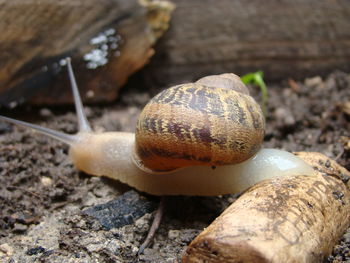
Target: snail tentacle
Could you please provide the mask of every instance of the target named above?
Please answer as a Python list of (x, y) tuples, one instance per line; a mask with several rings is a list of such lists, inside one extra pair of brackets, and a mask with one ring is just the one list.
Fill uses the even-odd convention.
[(0, 115), (0, 120), (2, 120), (13, 124), (18, 125), (25, 127), (30, 128), (40, 133), (58, 140), (71, 146), (76, 144), (82, 139), (81, 133), (91, 133), (92, 131), (88, 121), (84, 112), (83, 106), (72, 67), (70, 58), (66, 58), (65, 60), (67, 64), (68, 68), (69, 77), (74, 100), (75, 107), (78, 120), (78, 125), (79, 129), (78, 133), (74, 135), (61, 132), (37, 125), (22, 121)]
[(76, 135), (67, 134), (62, 132), (53, 130), (48, 128), (37, 125), (22, 121), (0, 115), (0, 120), (17, 125), (28, 128), (32, 129), (40, 133), (58, 140), (69, 145), (71, 145), (75, 144), (78, 140), (78, 136)]
[(72, 67), (70, 58), (66, 58), (66, 60), (68, 68), (69, 78), (71, 83), (71, 87), (73, 95), (76, 112), (78, 120), (79, 132), (91, 132), (92, 130), (88, 121), (86, 117), (81, 99), (76, 81)]

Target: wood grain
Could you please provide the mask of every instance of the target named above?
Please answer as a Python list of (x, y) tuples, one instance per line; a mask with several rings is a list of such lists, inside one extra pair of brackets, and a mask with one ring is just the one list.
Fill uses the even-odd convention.
[[(158, 6), (146, 0), (141, 1), (133, 0), (128, 1), (116, 0), (64, 0), (60, 1), (48, 0), (30, 0), (24, 1), (14, 0), (12, 1), (0, 1), (0, 64), (0, 104), (7, 105), (32, 98), (36, 103), (66, 103), (72, 100), (68, 86), (67, 73), (62, 76), (57, 74), (62, 71), (60, 60), (67, 56), (71, 56), (81, 89), (83, 98), (89, 98), (90, 102), (110, 101), (116, 98), (118, 90), (126, 81), (129, 76), (143, 66), (154, 53), (152, 47), (158, 37), (166, 30), (173, 6), (168, 1)], [(107, 48), (105, 57), (109, 63), (93, 69), (89, 69), (88, 61), (84, 60), (84, 56), (93, 50), (103, 51)], [(93, 44), (91, 40), (106, 33), (109, 41), (105, 46)], [(113, 34), (107, 34), (108, 30), (115, 30)], [(115, 41), (110, 41), (113, 36)]]
[(239, 0), (235, 1), (227, 0), (216, 1), (212, 0), (171, 0), (178, 6), (174, 12), (169, 30), (157, 45), (157, 53), (150, 63), (143, 72), (144, 81), (151, 86), (166, 86), (193, 81), (203, 76), (231, 72), (239, 75), (260, 70), (264, 71), (266, 80), (278, 80), (290, 77), (297, 79), (319, 74), (324, 75), (336, 70), (350, 71), (350, 2), (346, 0), (329, 1), (331, 0), (290, 1), (268, 0), (263, 2), (256, 0), (249, 1)]
[(331, 252), (335, 244), (349, 225), (350, 213), (350, 196), (349, 183), (350, 173), (345, 169), (323, 155), (318, 153), (302, 153), (296, 153), (318, 171), (317, 176), (293, 176), (277, 178), (259, 183), (248, 190), (193, 241), (188, 248), (182, 262), (188, 263), (211, 262), (267, 262), (271, 263), (286, 262), (297, 262), (301, 263), (322, 262)]

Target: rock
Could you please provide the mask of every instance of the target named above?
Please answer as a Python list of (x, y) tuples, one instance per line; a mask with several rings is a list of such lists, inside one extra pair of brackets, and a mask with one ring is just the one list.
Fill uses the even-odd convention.
[(8, 256), (9, 256), (13, 255), (14, 249), (8, 244), (6, 243), (4, 243), (0, 245), (0, 251)]
[(314, 77), (305, 79), (305, 85), (311, 88), (314, 87), (319, 86), (323, 84), (322, 78), (319, 76)]
[(41, 178), (41, 182), (45, 187), (49, 187), (52, 186), (53, 182), (53, 180), (51, 178), (44, 176)]
[(36, 246), (38, 247), (34, 247), (27, 250), (26, 254), (30, 256), (32, 255), (36, 255), (40, 253), (44, 253), (46, 251), (45, 248), (44, 248), (41, 246)]
[(108, 230), (112, 228), (118, 228), (135, 222), (135, 220), (139, 218), (145, 214), (154, 211), (156, 207), (156, 203), (145, 198), (140, 195), (135, 191), (132, 190), (127, 192), (113, 200), (104, 204), (98, 205), (84, 210), (83, 214), (87, 215), (93, 218), (99, 222), (104, 228)]
[(14, 226), (13, 231), (17, 233), (22, 233), (26, 231), (28, 227), (26, 227), (28, 226), (20, 223), (15, 223)]
[(285, 108), (277, 108), (275, 112), (276, 121), (280, 124), (278, 125), (282, 127), (284, 126), (291, 127), (295, 125), (295, 119), (291, 111)]

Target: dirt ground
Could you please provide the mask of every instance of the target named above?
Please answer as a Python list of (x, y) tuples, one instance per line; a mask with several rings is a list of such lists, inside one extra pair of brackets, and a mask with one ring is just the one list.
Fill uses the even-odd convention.
[[(129, 186), (104, 178), (93, 177), (76, 171), (67, 158), (68, 147), (56, 141), (12, 125), (0, 123), (0, 262), (180, 262), (181, 254), (192, 239), (230, 204), (235, 200), (235, 195), (215, 197), (172, 197), (168, 199), (164, 219), (152, 245), (138, 258), (137, 254), (138, 248), (146, 236), (158, 198), (139, 193), (139, 197), (154, 204), (137, 219), (131, 218), (131, 224), (108, 229), (92, 218), (82, 212), (87, 208), (106, 203), (129, 191)], [(264, 147), (284, 149), (290, 151), (318, 151), (336, 160), (350, 170), (350, 75), (342, 72), (335, 72), (322, 79), (318, 76), (298, 82), (290, 79), (277, 84), (269, 84), (269, 97), (267, 125)], [(135, 89), (124, 91), (117, 104), (100, 107), (87, 107), (87, 114), (95, 130), (114, 130), (133, 131), (141, 107), (152, 96), (146, 92)], [(22, 108), (15, 111), (2, 113), (24, 120), (69, 133), (75, 133), (77, 127), (73, 106), (66, 109)], [(335, 247), (333, 254), (324, 262), (350, 262), (350, 229)], [(259, 100), (259, 91), (253, 90), (254, 96)]]

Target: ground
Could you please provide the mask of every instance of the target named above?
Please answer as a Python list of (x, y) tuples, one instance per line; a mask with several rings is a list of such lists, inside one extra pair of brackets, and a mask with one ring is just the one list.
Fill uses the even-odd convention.
[[(230, 204), (235, 200), (236, 195), (231, 195), (216, 197), (168, 197), (164, 219), (153, 243), (141, 256), (137, 257), (138, 248), (146, 236), (153, 213), (159, 199), (142, 193), (130, 192), (130, 187), (106, 178), (93, 177), (77, 171), (67, 157), (68, 147), (61, 143), (24, 129), (0, 123), (0, 258), (2, 262), (180, 262), (181, 254), (192, 239)], [(323, 78), (318, 76), (301, 81), (290, 79), (274, 84), (269, 84), (269, 97), (266, 133), (264, 147), (284, 149), (290, 151), (315, 151), (320, 152), (336, 160), (350, 170), (350, 75), (337, 71)], [(87, 107), (87, 114), (95, 131), (114, 130), (133, 131), (141, 106), (147, 102), (151, 96), (148, 92), (131, 89), (124, 92), (115, 105)], [(86, 209), (113, 200), (126, 193), (132, 193), (151, 204), (139, 218), (131, 217), (129, 225), (109, 228), (85, 214)], [(77, 126), (73, 107), (56, 109), (24, 107), (17, 110), (3, 113), (17, 118), (69, 133), (75, 133)], [(350, 229), (335, 247), (334, 252), (325, 262), (347, 262), (350, 258)], [(259, 101), (259, 91), (253, 89), (254, 97)]]

